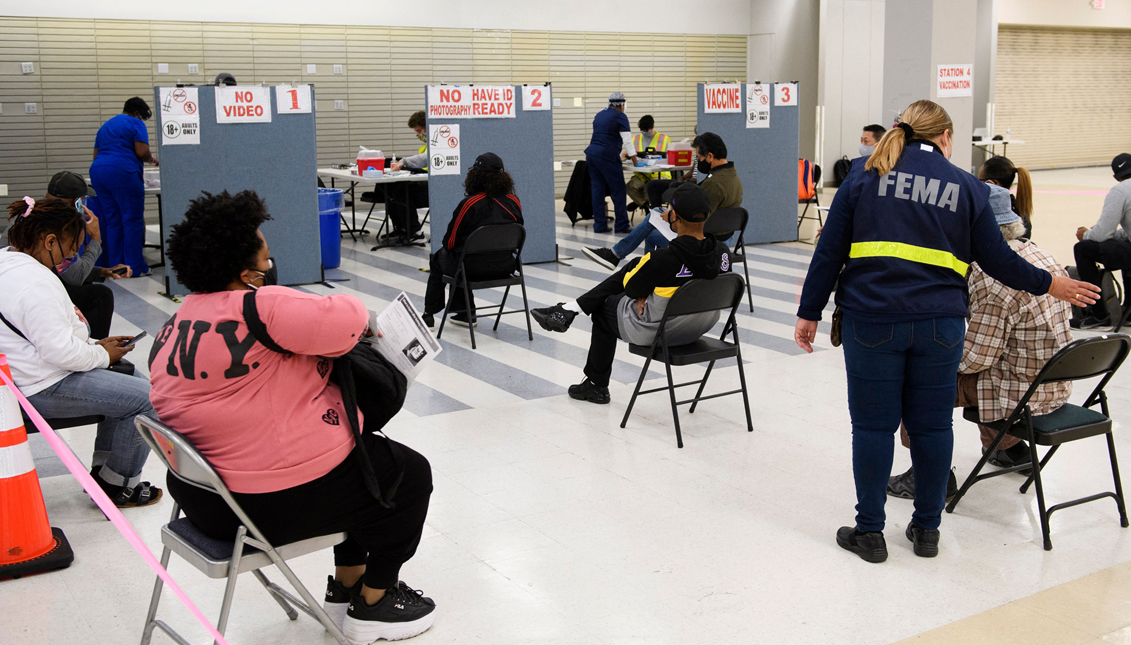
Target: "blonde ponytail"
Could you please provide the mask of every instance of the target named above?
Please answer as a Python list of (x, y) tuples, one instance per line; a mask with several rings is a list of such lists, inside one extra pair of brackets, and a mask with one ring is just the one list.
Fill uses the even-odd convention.
[(911, 104), (901, 113), (900, 124), (886, 132), (865, 164), (866, 171), (874, 170), (881, 176), (890, 172), (898, 161), (907, 142), (907, 135), (900, 125), (905, 124), (913, 131), (915, 139), (934, 140), (941, 136), (947, 131), (953, 131), (953, 122), (943, 107), (929, 100), (920, 100)]
[(1031, 218), (1033, 209), (1032, 182), (1029, 172), (1024, 167), (1016, 167), (1017, 179), (1017, 205), (1020, 216), (1027, 222), (1031, 223)]

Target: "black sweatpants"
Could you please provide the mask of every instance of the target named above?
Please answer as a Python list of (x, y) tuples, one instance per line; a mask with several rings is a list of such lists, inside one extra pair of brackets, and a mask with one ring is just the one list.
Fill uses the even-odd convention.
[(584, 372), (591, 382), (598, 386), (607, 387), (611, 374), (618, 340), (620, 339), (618, 306), (621, 300), (627, 297), (624, 293), (623, 280), (633, 264), (629, 264), (610, 276), (577, 299), (577, 303), (584, 313), (591, 317), (592, 323), (591, 341)]
[[(458, 267), (459, 251), (451, 251), (446, 248), (442, 248), (430, 256), (429, 262), (430, 266), (425, 296), (425, 313), (435, 314), (445, 309), (446, 304), (443, 276), (455, 276)], [(485, 254), (470, 256), (466, 260), (469, 282), (491, 280), (504, 278), (513, 274), (515, 270), (514, 256), (506, 252), (505, 257), (493, 258)], [(464, 292), (461, 284), (451, 286), (455, 293), (450, 314), (462, 313), (466, 310)], [(472, 296), (472, 311), (474, 311), (474, 296)]]
[[(433, 487), (430, 465), (422, 455), (401, 444), (405, 460), (403, 479), (393, 499), (395, 508), (386, 509), (367, 492), (356, 450), (326, 475), (305, 484), (275, 492), (258, 494), (232, 493), (236, 501), (275, 547), (305, 539), (337, 532), (347, 532), (348, 540), (334, 547), (335, 566), (367, 565), (363, 584), (374, 589), (396, 588), (400, 567), (414, 555), (420, 540)], [(167, 488), (187, 517), (204, 533), (217, 539), (233, 540), (240, 522), (221, 497), (178, 480), (170, 473), (167, 477)], [(383, 492), (392, 484), (395, 476), (392, 458), (381, 436), (365, 434), (363, 439)]]
[(386, 208), (387, 215), (390, 219), (394, 233), (416, 233), (421, 227), (417, 209), (429, 205), (428, 189), (427, 182), (402, 182), (407, 185), (407, 203), (405, 202), (406, 196), (406, 190), (397, 184), (390, 188)]
[(109, 336), (114, 309), (114, 293), (107, 285), (96, 283), (87, 283), (80, 286), (74, 286), (63, 284), (72, 302), (85, 317), (90, 326), (91, 338), (98, 339), (103, 339)]
[[(1123, 275), (1124, 295), (1123, 307), (1131, 304), (1131, 242), (1122, 241), (1113, 239), (1100, 242), (1085, 240), (1078, 242), (1074, 247), (1075, 262), (1081, 280), (1100, 286), (1103, 273), (1096, 263), (1102, 264), (1109, 271), (1121, 270)], [(1089, 305), (1088, 309), (1102, 317), (1104, 313), (1099, 311), (1099, 305)]]

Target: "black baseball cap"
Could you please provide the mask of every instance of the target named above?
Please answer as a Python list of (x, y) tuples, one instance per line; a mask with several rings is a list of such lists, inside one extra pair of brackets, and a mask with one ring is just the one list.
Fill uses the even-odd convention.
[(710, 198), (700, 186), (690, 182), (681, 182), (665, 191), (662, 200), (666, 203), (670, 203), (677, 216), (688, 222), (702, 222), (707, 219), (711, 211), (711, 205)]
[(1117, 180), (1122, 180), (1131, 175), (1131, 154), (1127, 153), (1121, 153), (1114, 158), (1111, 164), (1112, 171)]
[(89, 195), (93, 196), (95, 193), (87, 184), (83, 177), (73, 172), (67, 171), (62, 171), (55, 174), (49, 182), (47, 189), (47, 193), (55, 197), (66, 199), (74, 199)]
[(500, 171), (504, 170), (503, 160), (496, 154), (491, 152), (481, 154), (477, 157), (474, 163), (474, 166), (489, 171)]

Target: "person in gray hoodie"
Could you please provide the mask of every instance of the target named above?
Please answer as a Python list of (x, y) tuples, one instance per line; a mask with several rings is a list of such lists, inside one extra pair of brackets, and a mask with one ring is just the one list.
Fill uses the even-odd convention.
[[(546, 331), (565, 332), (580, 312), (592, 318), (592, 337), (584, 372), (586, 380), (567, 389), (571, 398), (602, 404), (611, 402), (608, 387), (618, 338), (639, 346), (652, 343), (669, 301), (679, 287), (693, 279), (712, 279), (731, 269), (730, 251), (724, 243), (704, 234), (704, 224), (711, 210), (711, 199), (700, 186), (685, 182), (669, 189), (662, 199), (673, 206), (663, 216), (677, 235), (665, 249), (658, 249), (628, 263), (620, 270), (574, 301), (531, 311), (532, 316)], [(718, 323), (719, 311), (677, 317), (668, 321), (665, 334), (670, 344), (679, 345), (694, 342)]]
[[(1076, 234), (1078, 242), (1074, 247), (1074, 255), (1078, 272), (1081, 280), (1100, 286), (1102, 274), (1099, 264), (1109, 271), (1122, 270), (1124, 286), (1124, 312), (1131, 304), (1131, 248), (1131, 180), (1131, 154), (1121, 153), (1114, 158), (1111, 164), (1114, 178), (1119, 182), (1107, 193), (1099, 220), (1093, 228), (1080, 227)], [(1087, 307), (1079, 328), (1086, 329), (1109, 326), (1119, 322), (1112, 320), (1100, 302)]]

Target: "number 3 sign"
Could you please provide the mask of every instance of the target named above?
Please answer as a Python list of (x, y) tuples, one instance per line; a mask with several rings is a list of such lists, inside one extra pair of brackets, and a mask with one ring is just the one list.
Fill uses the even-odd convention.
[(312, 104), (311, 85), (306, 84), (298, 86), (280, 85), (275, 87), (275, 98), (276, 110), (278, 114), (289, 114), (310, 113)]
[(523, 111), (533, 111), (550, 110), (552, 105), (550, 85), (538, 85), (532, 86), (524, 85), (522, 89), (523, 101)]
[(775, 106), (798, 106), (797, 83), (779, 83), (775, 85)]

